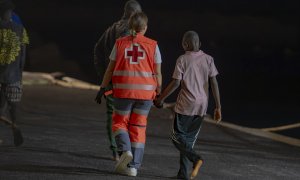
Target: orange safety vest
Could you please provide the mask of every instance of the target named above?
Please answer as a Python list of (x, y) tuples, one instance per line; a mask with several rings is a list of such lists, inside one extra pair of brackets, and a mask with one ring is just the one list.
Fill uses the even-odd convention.
[(157, 82), (154, 69), (155, 60), (154, 59), (157, 42), (142, 35), (138, 34), (136, 37), (131, 36), (127, 36), (116, 40), (116, 46), (117, 50), (116, 55), (116, 63), (113, 74), (112, 79), (113, 87), (113, 91), (114, 97), (119, 98), (139, 99), (144, 100), (152, 100), (156, 97), (156, 92)]

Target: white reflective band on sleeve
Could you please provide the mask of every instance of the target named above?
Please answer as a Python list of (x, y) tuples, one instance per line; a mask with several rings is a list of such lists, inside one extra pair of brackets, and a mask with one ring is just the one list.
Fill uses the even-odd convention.
[(146, 72), (132, 71), (114, 71), (113, 74), (113, 76), (125, 76), (140, 77), (153, 77), (154, 75), (154, 74), (150, 72)]
[(156, 86), (152, 85), (136, 84), (113, 84), (113, 87), (116, 89), (126, 89), (141, 90), (155, 90), (156, 88)]

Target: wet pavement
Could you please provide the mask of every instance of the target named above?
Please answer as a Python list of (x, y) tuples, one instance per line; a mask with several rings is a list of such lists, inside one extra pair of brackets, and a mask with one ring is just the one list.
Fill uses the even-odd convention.
[[(0, 180), (61, 180), (92, 180), (143, 179), (169, 179), (176, 174), (179, 166), (179, 153), (174, 147), (169, 137), (172, 122), (170, 110), (152, 108), (149, 118), (147, 132), (147, 140), (143, 164), (136, 178), (117, 175), (113, 172), (115, 162), (111, 160), (111, 153), (108, 147), (108, 141), (106, 134), (105, 106), (96, 104), (93, 100), (97, 91), (66, 88), (52, 85), (32, 85), (24, 87), (24, 94), (19, 115), (19, 124), (24, 136), (24, 144), (20, 147), (13, 147), (11, 130), (1, 122), (0, 125)], [(300, 179), (300, 148), (247, 134), (242, 132), (208, 123), (204, 123), (194, 149), (204, 157), (204, 163), (196, 179), (209, 180), (230, 180), (234, 179), (257, 180), (290, 180)]]

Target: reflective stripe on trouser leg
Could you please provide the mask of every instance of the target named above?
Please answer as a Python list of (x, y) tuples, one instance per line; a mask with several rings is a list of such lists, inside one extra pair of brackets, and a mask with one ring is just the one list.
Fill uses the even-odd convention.
[(147, 117), (138, 115), (134, 113), (132, 113), (129, 126), (129, 132), (132, 149), (133, 156), (133, 160), (130, 164), (130, 165), (128, 166), (133, 167), (138, 169), (141, 165), (143, 158), (145, 144), (146, 136), (146, 127)]
[(118, 147), (118, 151), (121, 152), (127, 151), (131, 151), (131, 147), (129, 135), (127, 131), (121, 129), (115, 132), (114, 133), (116, 142)]
[(146, 137), (146, 133), (147, 117), (149, 112), (152, 105), (152, 101), (145, 101), (137, 100), (135, 104), (134, 105), (133, 111), (131, 114), (129, 122), (129, 133), (131, 142), (131, 146), (133, 155), (133, 161), (128, 165), (131, 167), (137, 168), (138, 169), (141, 165), (143, 158), (145, 145)]
[(113, 123), (112, 128), (115, 138), (118, 147), (118, 151), (122, 151), (120, 152), (127, 151), (131, 151), (131, 147), (130, 140), (128, 132), (128, 127), (129, 117), (131, 112), (130, 108), (131, 109), (132, 104), (126, 100), (124, 99), (120, 99), (116, 98), (115, 100), (113, 116)]

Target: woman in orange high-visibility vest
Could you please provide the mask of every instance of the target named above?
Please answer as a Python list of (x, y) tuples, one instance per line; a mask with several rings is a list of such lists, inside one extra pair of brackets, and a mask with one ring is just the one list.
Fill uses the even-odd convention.
[(147, 117), (154, 99), (160, 92), (162, 80), (161, 71), (161, 55), (158, 47), (157, 42), (144, 36), (147, 29), (148, 17), (142, 12), (138, 12), (131, 16), (129, 20), (129, 26), (131, 30), (131, 35), (118, 39), (117, 39), (110, 56), (110, 62), (101, 85), (100, 91), (97, 93), (96, 101), (101, 104), (101, 99), (105, 92), (105, 88), (112, 79), (113, 87), (113, 94), (115, 98), (114, 104), (113, 121), (112, 129), (117, 143), (120, 160), (116, 165), (115, 170), (118, 173), (130, 176), (137, 176), (137, 170), (141, 165), (143, 158), (146, 134)]

